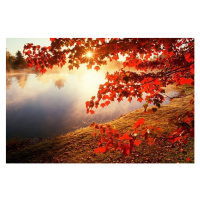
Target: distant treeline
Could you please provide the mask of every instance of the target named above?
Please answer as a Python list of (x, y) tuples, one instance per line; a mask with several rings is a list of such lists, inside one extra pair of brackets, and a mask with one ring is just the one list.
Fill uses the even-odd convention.
[(26, 61), (23, 56), (21, 52), (19, 50), (16, 54), (16, 56), (11, 55), (9, 51), (6, 51), (6, 70), (9, 71), (12, 69), (22, 69), (27, 68), (27, 64)]

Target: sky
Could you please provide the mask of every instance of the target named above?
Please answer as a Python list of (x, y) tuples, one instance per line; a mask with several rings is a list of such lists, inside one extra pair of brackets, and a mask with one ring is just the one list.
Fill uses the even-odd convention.
[(49, 38), (6, 38), (6, 49), (13, 55), (15, 55), (17, 51), (19, 51), (23, 52), (23, 50), (24, 44), (29, 43), (33, 43), (34, 45), (49, 46), (50, 44), (51, 43)]

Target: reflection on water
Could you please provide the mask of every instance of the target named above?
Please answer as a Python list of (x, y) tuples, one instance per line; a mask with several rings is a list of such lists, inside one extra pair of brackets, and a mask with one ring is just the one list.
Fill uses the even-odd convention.
[[(43, 75), (35, 73), (35, 74), (26, 73), (16, 74), (7, 74), (6, 80), (7, 98), (6, 105), (7, 103), (6, 112), (6, 123), (7, 139), (14, 137), (49, 137), (72, 131), (81, 127), (85, 127), (94, 122), (101, 123), (115, 119), (122, 115), (134, 110), (142, 107), (142, 104), (141, 104), (135, 100), (130, 104), (125, 98), (122, 103), (112, 102), (108, 107), (96, 109), (94, 115), (86, 114), (85, 102), (91, 98), (91, 96), (96, 95), (99, 84), (104, 83), (105, 81), (105, 75), (106, 71), (113, 72), (117, 69), (115, 64), (115, 68), (111, 65), (109, 68), (103, 69), (97, 72), (94, 70), (86, 70), (85, 66), (82, 69), (70, 71), (66, 68), (56, 69), (53, 71), (49, 71)], [(120, 69), (121, 64), (117, 63)]]

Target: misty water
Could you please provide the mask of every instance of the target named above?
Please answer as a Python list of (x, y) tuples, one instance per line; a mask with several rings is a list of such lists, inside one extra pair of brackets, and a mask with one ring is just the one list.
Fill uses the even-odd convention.
[[(88, 126), (93, 122), (101, 123), (110, 121), (136, 109), (141, 108), (144, 102), (140, 103), (135, 99), (130, 103), (125, 99), (121, 102), (114, 101), (107, 107), (95, 109), (95, 114), (91, 115), (86, 113), (85, 102), (97, 94), (99, 84), (105, 83), (105, 75), (106, 71), (112, 72), (116, 71), (116, 67), (109, 66), (103, 68), (97, 72), (94, 70), (88, 70), (84, 67), (76, 70), (69, 71), (66, 67), (61, 69), (56, 69), (43, 74), (32, 72), (33, 73), (15, 72), (7, 73), (6, 80), (6, 133), (7, 139), (14, 137), (19, 137), (34, 138), (32, 137), (44, 138), (56, 136), (68, 132), (73, 131), (79, 128)], [(164, 104), (168, 104), (170, 100), (166, 100)]]

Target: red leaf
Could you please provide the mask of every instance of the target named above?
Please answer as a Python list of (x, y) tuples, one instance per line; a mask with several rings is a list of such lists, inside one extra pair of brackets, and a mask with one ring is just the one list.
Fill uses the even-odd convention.
[(130, 97), (129, 96), (128, 100), (131, 104), (132, 98), (133, 97)]
[(95, 69), (97, 71), (101, 68), (99, 66), (95, 66), (94, 70)]
[(109, 96), (108, 95), (104, 95), (103, 98), (103, 100), (108, 99), (109, 99)]
[(26, 52), (28, 56), (29, 54), (30, 56), (31, 51), (29, 50)]
[(122, 153), (125, 155), (129, 156), (130, 152), (130, 145), (124, 144), (121, 146), (121, 149), (124, 151)]
[(185, 140), (182, 140), (183, 144), (187, 144), (187, 140), (183, 139)]
[(89, 127), (93, 127), (97, 124), (94, 122), (93, 123), (89, 125)]
[(186, 158), (186, 159), (189, 163), (191, 160), (190, 158)]
[(102, 38), (100, 39), (102, 44), (105, 42), (105, 38)]
[(110, 101), (106, 101), (105, 104), (108, 106), (110, 103)]
[(194, 129), (193, 127), (190, 131), (190, 136), (193, 137), (194, 137)]
[(173, 136), (169, 136), (169, 141), (173, 144), (174, 143), (174, 139)]
[(143, 100), (143, 98), (138, 98), (137, 101), (139, 101), (141, 103)]
[(28, 63), (28, 66), (32, 68), (34, 66), (30, 63)]
[(105, 106), (104, 102), (103, 104), (102, 102), (100, 106), (104, 108)]
[(119, 58), (118, 54), (114, 56), (113, 55), (113, 59), (117, 61)]
[(193, 56), (189, 53), (187, 53), (185, 57), (186, 61), (189, 62), (189, 63), (194, 61), (194, 60)]
[(159, 85), (160, 83), (160, 82), (157, 78), (154, 82), (155, 85)]
[(144, 118), (142, 118), (138, 119), (138, 120), (133, 126), (134, 129), (143, 124), (144, 124), (145, 121)]
[(90, 113), (92, 114), (96, 113), (92, 110), (90, 110)]
[(107, 142), (107, 139), (105, 137), (101, 137), (101, 143)]
[(106, 147), (100, 147), (98, 148), (97, 148), (93, 151), (97, 154), (98, 153), (105, 153), (106, 151)]
[(88, 101), (85, 103), (87, 108), (88, 107), (90, 106), (90, 101)]
[(190, 67), (190, 71), (193, 76), (194, 74), (194, 65), (191, 65)]
[(56, 38), (50, 38), (51, 43), (52, 42), (55, 41)]
[(87, 67), (87, 69), (92, 69), (92, 65), (90, 64), (88, 64)]
[(148, 143), (150, 146), (154, 144), (155, 141), (154, 138), (148, 138)]
[(73, 70), (73, 66), (71, 65), (68, 66), (69, 70)]
[(126, 133), (121, 137), (118, 139), (123, 140), (127, 140), (132, 139), (134, 138), (130, 137), (128, 133)]
[(174, 140), (174, 142), (179, 141), (180, 141), (181, 137), (175, 137)]
[(135, 140), (134, 143), (137, 147), (138, 146), (141, 144), (141, 140)]
[(80, 45), (81, 45), (81, 41), (77, 41), (77, 44)]
[(187, 84), (191, 85), (191, 82), (192, 84), (194, 80), (191, 78), (187, 79), (183, 77), (180, 79), (180, 84), (182, 85), (183, 84)]
[(95, 132), (91, 135), (94, 137), (96, 137), (96, 132)]

